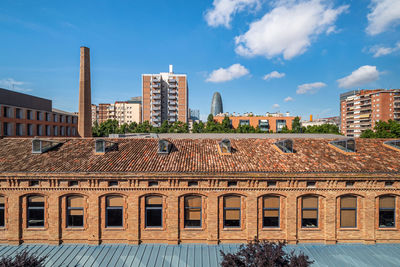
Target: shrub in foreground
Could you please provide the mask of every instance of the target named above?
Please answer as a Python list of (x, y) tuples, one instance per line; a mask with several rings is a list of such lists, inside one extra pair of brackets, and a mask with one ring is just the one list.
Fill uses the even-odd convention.
[(44, 262), (46, 258), (46, 256), (42, 257), (37, 257), (37, 256), (33, 254), (29, 254), (26, 250), (23, 250), (13, 257), (7, 256), (9, 257), (2, 257), (0, 260), (0, 267), (44, 267)]
[(245, 245), (241, 245), (238, 251), (233, 254), (229, 253), (225, 254), (222, 250), (220, 252), (223, 258), (221, 265), (223, 267), (294, 267), (309, 267), (313, 262), (308, 256), (301, 253), (297, 255), (292, 250), (289, 254), (283, 250), (286, 244), (282, 242), (274, 243), (275, 242), (262, 241), (255, 239), (252, 241)]

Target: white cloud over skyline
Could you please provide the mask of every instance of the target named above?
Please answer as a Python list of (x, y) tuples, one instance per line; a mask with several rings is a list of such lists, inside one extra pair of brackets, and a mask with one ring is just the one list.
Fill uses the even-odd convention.
[(223, 26), (230, 29), (230, 25), (232, 18), (232, 16), (236, 13), (240, 12), (247, 8), (248, 9), (252, 8), (256, 9), (260, 6), (261, 0), (213, 0), (213, 8), (207, 10), (205, 15), (205, 19), (208, 25), (214, 27)]
[(277, 1), (274, 8), (260, 19), (251, 23), (249, 29), (246, 33), (235, 37), (236, 46), (235, 50), (237, 54), (248, 57), (259, 56), (263, 56), (269, 59), (275, 57), (282, 56), (286, 61), (304, 53), (318, 35), (324, 33), (328, 34), (337, 31), (334, 24), (339, 15), (346, 11), (349, 6), (345, 5), (334, 8), (325, 1), (319, 0), (301, 0), (299, 1)]
[(295, 101), (294, 100), (292, 97), (289, 96), (285, 98), (284, 101), (285, 102)]
[(312, 94), (316, 93), (319, 89), (326, 86), (326, 84), (322, 82), (315, 82), (313, 83), (308, 83), (300, 85), (299, 85), (297, 90), (296, 91), (297, 94)]
[(28, 84), (26, 82), (18, 81), (12, 78), (6, 78), (0, 80), (0, 87), (4, 87), (3, 88), (15, 91), (24, 92), (29, 92), (33, 89), (23, 88), (20, 86), (24, 85)]
[(278, 104), (273, 104), (272, 107), (274, 109), (279, 109), (280, 107), (280, 105)]
[(283, 78), (285, 75), (285, 73), (280, 73), (277, 71), (273, 71), (267, 74), (263, 77), (264, 80), (268, 80), (276, 78), (276, 79)]
[(238, 64), (234, 64), (227, 68), (220, 68), (216, 70), (213, 71), (206, 80), (208, 82), (212, 82), (217, 83), (224, 82), (239, 78), (248, 74), (249, 74), (249, 70), (240, 64), (236, 63)]
[(370, 35), (376, 35), (381, 33), (385, 31), (391, 27), (398, 25), (400, 22), (400, 0), (371, 0), (370, 8), (370, 12), (367, 16), (368, 20), (368, 25), (365, 31)]
[(345, 88), (347, 89), (359, 86), (375, 81), (379, 79), (379, 74), (380, 74), (376, 67), (377, 66), (364, 65), (359, 68), (351, 73), (351, 74), (347, 76), (337, 80), (338, 83), (340, 88)]
[(400, 50), (400, 42), (397, 42), (395, 46), (393, 47), (387, 47), (380, 45), (374, 46), (369, 49), (369, 52), (372, 53), (375, 58), (391, 54), (399, 50)]

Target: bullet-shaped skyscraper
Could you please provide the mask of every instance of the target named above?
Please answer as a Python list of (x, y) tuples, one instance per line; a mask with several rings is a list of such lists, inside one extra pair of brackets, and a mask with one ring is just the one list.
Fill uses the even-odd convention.
[(212, 99), (211, 108), (211, 114), (214, 116), (218, 114), (223, 113), (223, 107), (222, 100), (221, 96), (219, 92), (215, 92)]

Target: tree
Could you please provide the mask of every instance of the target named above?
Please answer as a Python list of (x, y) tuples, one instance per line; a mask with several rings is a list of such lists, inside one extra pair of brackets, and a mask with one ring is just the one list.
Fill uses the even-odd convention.
[(3, 267), (44, 267), (44, 261), (46, 260), (47, 256), (39, 257), (33, 254), (29, 254), (25, 249), (17, 254), (12, 258), (9, 256), (0, 258), (0, 266)]
[(308, 256), (301, 253), (297, 255), (293, 251), (290, 253), (286, 253), (283, 248), (284, 248), (286, 244), (281, 242), (277, 243), (265, 241), (261, 241), (255, 238), (254, 240), (245, 245), (241, 245), (239, 249), (236, 253), (229, 253), (225, 254), (222, 250), (220, 252), (223, 258), (221, 265), (223, 267), (287, 267), (306, 267), (311, 265), (314, 261), (310, 260)]
[(377, 121), (373, 131), (368, 129), (368, 130), (363, 131), (360, 137), (363, 138), (400, 138), (400, 122), (397, 122), (393, 120), (390, 120), (386, 122), (384, 121)]
[(229, 117), (227, 116), (225, 116), (220, 126), (220, 132), (227, 133), (232, 132), (232, 128)]
[(193, 127), (192, 132), (195, 133), (203, 133), (204, 131), (205, 126), (203, 122), (201, 120), (199, 123), (195, 122), (193, 123)]
[(99, 125), (97, 121), (95, 121), (92, 127), (92, 133), (93, 137), (99, 137), (101, 136), (100, 129)]
[(209, 114), (208, 119), (207, 117), (207, 122), (205, 130), (205, 132), (209, 133), (218, 132), (218, 124), (215, 120), (214, 122), (214, 118), (212, 114)]
[(293, 121), (292, 124), (292, 132), (295, 133), (301, 133), (302, 131), (301, 123), (300, 122), (300, 118), (297, 116), (296, 116)]
[(333, 124), (324, 124), (320, 125), (317, 125), (309, 126), (303, 131), (306, 133), (325, 133), (336, 134), (340, 134), (338, 126)]

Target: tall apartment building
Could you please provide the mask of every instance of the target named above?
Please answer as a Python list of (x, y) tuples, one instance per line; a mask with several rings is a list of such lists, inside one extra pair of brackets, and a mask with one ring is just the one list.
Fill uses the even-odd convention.
[(92, 119), (92, 123), (93, 125), (96, 121), (98, 124), (99, 120), (99, 106), (95, 105), (96, 104), (91, 104), (91, 109)]
[(162, 122), (167, 121), (172, 124), (177, 121), (188, 122), (188, 89), (187, 74), (177, 74), (173, 73), (173, 68), (171, 64), (169, 67), (169, 72), (164, 72), (157, 74), (142, 74), (142, 95), (143, 99), (142, 112), (142, 121), (149, 121), (154, 126), (161, 126)]
[(388, 90), (380, 89), (375, 89), (373, 90), (356, 90), (341, 94), (340, 97), (340, 111), (341, 133), (350, 137), (359, 137), (363, 131), (374, 128), (377, 121), (388, 121), (389, 119), (393, 120), (400, 121), (400, 89), (392, 89)]
[(92, 105), (92, 122), (95, 115), (99, 119), (97, 120), (99, 124), (110, 119), (117, 120), (120, 125), (125, 123), (129, 124), (133, 122), (140, 123), (141, 121), (141, 97), (133, 97), (127, 101), (117, 101), (113, 104), (104, 103), (100, 104), (94, 108)]
[(78, 136), (78, 116), (72, 113), (67, 112), (52, 108), (52, 100), (37, 97), (0, 88), (0, 136), (15, 137), (24, 137), (45, 136), (49, 137), (60, 136), (69, 136), (74, 137)]

